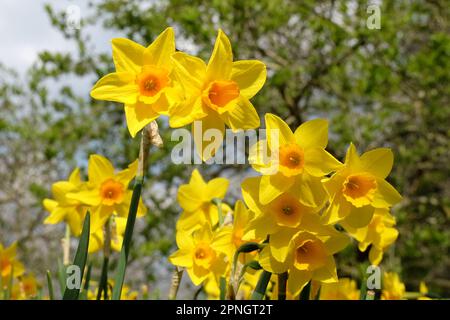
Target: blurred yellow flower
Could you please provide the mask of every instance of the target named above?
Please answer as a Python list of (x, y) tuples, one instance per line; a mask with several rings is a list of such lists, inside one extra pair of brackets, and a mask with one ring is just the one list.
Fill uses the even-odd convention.
[(176, 237), (176, 241), (179, 249), (169, 257), (169, 261), (173, 264), (180, 267), (185, 267), (190, 278), (194, 285), (199, 285), (209, 277), (207, 276), (214, 276), (217, 280), (229, 270), (229, 260), (227, 257), (227, 248), (229, 248), (229, 237), (221, 235), (215, 235), (207, 223), (203, 227), (191, 234), (181, 231), (177, 231)]
[[(172, 56), (175, 74), (183, 89), (185, 97), (183, 102), (173, 105), (169, 111), (170, 117), (169, 122), (172, 127), (180, 127), (199, 119), (202, 125), (202, 133), (211, 128), (219, 130), (223, 135), (225, 128), (225, 124), (233, 130), (258, 128), (260, 124), (260, 119), (253, 105), (249, 100), (261, 89), (266, 79), (266, 67), (262, 62), (255, 60), (246, 60), (233, 62), (232, 48), (229, 40), (223, 31), (219, 29), (213, 52), (207, 65), (200, 59), (178, 51)], [(192, 129), (197, 151), (205, 161), (215, 153), (204, 154), (204, 150), (208, 144), (203, 140), (203, 136), (194, 125)]]
[(383, 275), (382, 287), (381, 300), (399, 300), (404, 299), (405, 293), (405, 285), (402, 283), (398, 274), (393, 272), (385, 272)]
[(287, 288), (293, 296), (298, 295), (306, 284), (311, 280), (323, 283), (329, 283), (338, 281), (333, 254), (339, 252), (349, 243), (348, 237), (331, 227), (324, 227), (320, 232), (314, 234), (306, 231), (284, 230), (270, 236), (269, 244), (260, 252), (259, 261), (262, 267), (267, 271), (278, 274), (288, 271), (288, 275)]
[(83, 222), (87, 211), (87, 207), (83, 205), (80, 201), (68, 198), (67, 194), (79, 191), (84, 188), (84, 184), (81, 180), (79, 168), (75, 168), (67, 181), (58, 181), (52, 185), (52, 192), (54, 199), (43, 199), (43, 207), (51, 214), (44, 220), (44, 224), (57, 224), (65, 221), (70, 227), (72, 233), (76, 236), (80, 235)]
[(243, 181), (241, 186), (243, 198), (248, 207), (254, 214), (254, 218), (247, 225), (245, 239), (254, 238), (264, 239), (269, 235), (279, 232), (285, 228), (295, 229), (296, 230), (300, 229), (313, 232), (322, 227), (319, 216), (317, 212), (319, 208), (308, 207), (301, 203), (299, 199), (288, 193), (284, 193), (279, 195), (264, 206), (260, 201), (260, 187), (263, 177), (250, 177)]
[(359, 156), (354, 145), (351, 143), (346, 155), (344, 166), (339, 169), (332, 177), (323, 179), (322, 181), (331, 199), (331, 202), (324, 216), (324, 223), (333, 224), (345, 220), (346, 225), (355, 228), (361, 228), (368, 225), (373, 216), (374, 208), (388, 208), (401, 201), (401, 195), (385, 179), (390, 172), (393, 164), (393, 155), (390, 149), (386, 148), (380, 148), (369, 151)]
[(25, 271), (23, 264), (17, 260), (16, 255), (17, 243), (13, 243), (11, 246), (6, 248), (0, 243), (0, 270), (1, 282), (4, 286), (9, 283), (11, 277), (17, 277), (22, 275)]
[[(110, 161), (104, 157), (99, 155), (91, 155), (88, 164), (88, 179), (85, 190), (83, 190), (67, 194), (67, 198), (79, 201), (84, 204), (92, 207), (91, 218), (91, 233), (94, 234), (103, 226), (113, 213), (121, 217), (127, 217), (132, 195), (132, 191), (128, 189), (128, 186), (135, 176), (138, 164), (136, 160), (125, 169), (116, 173), (114, 168)], [(141, 198), (136, 216), (143, 216), (147, 212)]]
[[(328, 140), (328, 121), (321, 119), (308, 121), (299, 126), (293, 133), (287, 124), (278, 116), (271, 114), (265, 114), (266, 130), (266, 140), (260, 140), (249, 151), (249, 162), (255, 170), (263, 174), (259, 188), (259, 201), (265, 205), (272, 201), (283, 193), (288, 192), (295, 196), (305, 205), (313, 207), (322, 206), (326, 199), (326, 194), (319, 179), (343, 165), (325, 150)], [(269, 159), (263, 159), (266, 152), (262, 150), (268, 150), (270, 155)]]
[(371, 246), (369, 253), (369, 259), (372, 264), (377, 265), (380, 263), (383, 257), (383, 252), (385, 252), (389, 246), (395, 242), (398, 236), (398, 231), (393, 227), (395, 224), (395, 218), (390, 214), (388, 209), (375, 209), (371, 222), (365, 227), (357, 229), (347, 225), (344, 220), (341, 224), (349, 234), (359, 242), (358, 247), (360, 251), (366, 251), (366, 250), (370, 244)]
[(322, 283), (320, 291), (320, 300), (359, 300), (359, 296), (360, 294), (357, 285), (356, 281), (349, 278), (339, 278), (338, 282), (332, 283)]
[(128, 39), (117, 38), (112, 40), (113, 59), (116, 71), (105, 76), (96, 83), (91, 92), (91, 96), (95, 99), (113, 101), (124, 103), (127, 123), (130, 134), (134, 137), (142, 128), (162, 114), (167, 114), (176, 94), (173, 84), (171, 55), (175, 52), (174, 30), (170, 27), (165, 30), (146, 48)]
[[(198, 170), (194, 168), (189, 183), (180, 186), (178, 191), (177, 200), (183, 211), (177, 223), (177, 230), (182, 230), (189, 233), (199, 228), (207, 222), (212, 228), (219, 222), (219, 215), (217, 206), (211, 202), (214, 198), (223, 199), (228, 189), (229, 181), (225, 178), (216, 178), (209, 181), (205, 182)], [(232, 210), (226, 204), (222, 204), (222, 212), (225, 214)]]
[(35, 277), (31, 274), (32, 275), (20, 276), (17, 283), (13, 286), (12, 290), (11, 295), (12, 300), (27, 300), (32, 299), (37, 297), (39, 285)]

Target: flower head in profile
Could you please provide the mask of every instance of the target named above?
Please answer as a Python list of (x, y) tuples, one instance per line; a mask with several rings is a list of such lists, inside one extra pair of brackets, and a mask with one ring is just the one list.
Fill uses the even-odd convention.
[(70, 227), (72, 234), (78, 236), (81, 232), (82, 225), (88, 208), (78, 200), (67, 198), (68, 194), (82, 190), (85, 186), (80, 177), (80, 171), (77, 167), (70, 175), (68, 181), (58, 181), (52, 185), (52, 192), (54, 199), (43, 199), (43, 205), (50, 214), (44, 221), (45, 224), (57, 224), (65, 221)]
[[(195, 229), (200, 228), (203, 224), (207, 223), (212, 227), (216, 225), (219, 221), (219, 215), (217, 205), (213, 203), (213, 199), (223, 199), (228, 189), (229, 181), (225, 178), (216, 178), (206, 182), (205, 181), (198, 170), (194, 168), (189, 183), (180, 186), (177, 195), (178, 202), (183, 211), (177, 223), (177, 229), (191, 232)], [(232, 210), (225, 204), (221, 204), (223, 214)]]
[[(271, 114), (265, 114), (266, 130), (266, 139), (258, 141), (250, 150), (249, 161), (254, 169), (263, 174), (260, 185), (259, 200), (264, 205), (272, 201), (283, 193), (288, 192), (294, 195), (305, 205), (315, 207), (323, 205), (326, 198), (326, 194), (320, 182), (321, 178), (340, 167), (341, 163), (325, 150), (328, 140), (328, 121), (321, 119), (316, 119), (305, 122), (292, 132), (288, 125), (278, 116)], [(264, 159), (265, 149), (270, 155), (269, 159)]]
[(359, 300), (360, 296), (359, 290), (358, 290), (356, 281), (349, 278), (339, 278), (338, 282), (330, 283), (322, 283), (320, 290), (320, 300)]
[[(128, 189), (128, 186), (135, 176), (137, 171), (137, 160), (130, 164), (127, 169), (117, 172), (109, 160), (102, 156), (98, 155), (91, 155), (88, 164), (88, 179), (85, 190), (74, 192), (67, 195), (69, 199), (77, 200), (86, 205), (92, 207), (91, 218), (91, 233), (97, 232), (113, 214), (123, 217), (127, 217), (132, 195), (132, 191)], [(146, 209), (140, 198), (137, 215), (142, 216), (146, 214)]]
[(17, 260), (16, 255), (17, 243), (13, 243), (11, 246), (6, 248), (0, 243), (0, 272), (1, 282), (5, 285), (9, 283), (11, 277), (16, 277), (20, 276), (25, 272), (25, 268), (21, 262)]
[(394, 187), (385, 180), (392, 168), (393, 162), (393, 155), (390, 149), (386, 148), (380, 148), (369, 151), (359, 156), (354, 145), (351, 143), (347, 152), (344, 165), (331, 177), (323, 180), (324, 185), (330, 198), (330, 204), (324, 216), (324, 223), (333, 224), (345, 220), (346, 225), (355, 228), (361, 228), (367, 225), (371, 221), (373, 214), (375, 208), (388, 208), (401, 201), (401, 195), (396, 191)]
[[(200, 59), (181, 52), (173, 54), (174, 70), (175, 74), (181, 85), (185, 96), (183, 102), (174, 105), (169, 111), (170, 117), (169, 122), (172, 127), (178, 127), (186, 125), (196, 120), (201, 121), (202, 131), (213, 128), (219, 130), (223, 134), (226, 126), (230, 127), (233, 131), (243, 129), (250, 129), (259, 127), (260, 123), (259, 117), (250, 100), (262, 87), (266, 79), (266, 67), (262, 62), (255, 60), (245, 60), (233, 62), (233, 56), (230, 41), (223, 31), (219, 30), (212, 54), (207, 65)], [(193, 129), (194, 139), (198, 152), (205, 161), (215, 153), (205, 154), (205, 149), (208, 144), (203, 139), (202, 133), (194, 124)]]
[(288, 278), (287, 287), (290, 293), (294, 296), (298, 295), (306, 284), (311, 280), (323, 283), (338, 282), (335, 263), (333, 255), (340, 251), (349, 243), (348, 237), (341, 233), (330, 227), (325, 227), (320, 233), (312, 233), (304, 231), (294, 231), (284, 230), (270, 236), (269, 244), (261, 251), (259, 261), (261, 266), (266, 270), (273, 273), (283, 273), (288, 271)]
[(300, 202), (298, 198), (288, 193), (279, 194), (275, 199), (264, 205), (260, 201), (260, 195), (259, 197), (260, 185), (263, 177), (251, 177), (244, 180), (241, 186), (244, 201), (253, 213), (253, 219), (247, 225), (246, 230), (245, 239), (254, 238), (260, 238), (264, 239), (269, 235), (277, 233), (285, 229), (296, 230), (300, 229), (314, 232), (322, 227), (319, 216), (317, 212), (319, 208), (309, 207)]
[(383, 254), (396, 240), (399, 233), (393, 226), (395, 225), (395, 218), (390, 214), (388, 209), (375, 209), (372, 219), (366, 227), (355, 229), (343, 222), (342, 225), (350, 235), (358, 241), (358, 249), (363, 252), (371, 245), (369, 253), (369, 259), (372, 265), (378, 265), (382, 260)]
[(173, 102), (176, 92), (172, 78), (172, 68), (171, 56), (175, 51), (175, 42), (173, 29), (168, 27), (146, 48), (128, 39), (117, 38), (112, 40), (113, 59), (116, 71), (101, 78), (92, 89), (91, 95), (94, 99), (112, 101), (124, 103), (127, 123), (130, 134), (134, 137), (138, 131), (162, 114), (167, 114), (169, 108)]
[(382, 287), (381, 300), (400, 300), (404, 299), (405, 293), (405, 285), (402, 283), (398, 274), (393, 272), (385, 272), (383, 275)]
[(190, 278), (195, 285), (198, 285), (205, 281), (209, 276), (214, 276), (217, 280), (229, 270), (229, 261), (227, 255), (227, 249), (229, 246), (229, 237), (212, 233), (210, 225), (206, 224), (202, 227), (191, 234), (183, 231), (177, 231), (176, 237), (176, 241), (179, 249), (169, 257), (169, 261), (173, 264), (177, 266), (186, 268)]

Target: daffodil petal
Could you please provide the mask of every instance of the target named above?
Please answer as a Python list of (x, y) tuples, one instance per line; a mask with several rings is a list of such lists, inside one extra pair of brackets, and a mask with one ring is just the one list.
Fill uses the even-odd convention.
[(289, 272), (288, 282), (287, 283), (287, 287), (291, 295), (295, 296), (299, 295), (302, 290), (305, 286), (311, 279), (313, 274), (309, 271), (303, 271), (298, 270), (295, 268), (291, 268)]
[(392, 168), (394, 159), (393, 160), (393, 155), (392, 151), (388, 148), (379, 148), (366, 152), (361, 155), (360, 159), (363, 170), (372, 174), (382, 179), (386, 178), (389, 174)]
[(171, 65), (171, 56), (175, 51), (175, 38), (173, 28), (168, 27), (145, 49), (144, 54), (144, 64), (150, 65), (154, 65), (158, 67), (162, 66), (166, 67)]
[(228, 188), (229, 184), (229, 183), (228, 179), (224, 178), (217, 178), (210, 180), (207, 184), (207, 188), (208, 198), (212, 199), (214, 198), (218, 198), (222, 199), (224, 198)]
[(206, 73), (206, 65), (203, 60), (197, 57), (189, 55), (183, 52), (177, 52), (172, 55), (172, 59), (174, 66), (174, 71), (177, 77), (177, 79), (181, 84), (186, 92), (190, 94), (196, 91), (199, 95), (205, 81)]
[(260, 120), (255, 108), (247, 98), (240, 96), (236, 101), (234, 107), (229, 111), (221, 115), (221, 117), (224, 121), (233, 131), (242, 130), (252, 129), (256, 128), (260, 126)]
[(312, 147), (305, 150), (305, 170), (310, 174), (317, 177), (322, 177), (336, 170), (343, 165), (335, 157), (322, 148)]
[(118, 72), (114, 73), (111, 73), (103, 77), (96, 83), (91, 91), (91, 97), (98, 100), (103, 100), (119, 102), (127, 104), (132, 104), (136, 103), (139, 91), (137, 84), (135, 82), (135, 75), (131, 73), (127, 72)]
[(289, 245), (293, 235), (295, 234), (296, 230), (289, 230), (283, 229), (278, 232), (274, 233), (270, 235), (270, 246), (269, 244), (271, 254), (273, 258), (280, 262), (285, 262), (289, 251)]
[(207, 77), (207, 81), (220, 80), (226, 80), (230, 79), (231, 75), (233, 56), (230, 42), (228, 38), (223, 31), (219, 28), (218, 35), (214, 47), (213, 52), (208, 63), (206, 73)]
[(295, 181), (295, 179), (286, 177), (281, 174), (273, 174), (275, 175), (262, 176), (259, 187), (259, 200), (261, 204), (266, 205), (291, 187)]
[[(192, 128), (196, 151), (203, 161), (207, 161), (214, 156), (218, 149), (222, 147), (222, 144), (225, 130), (225, 126), (223, 120), (215, 112), (211, 112), (205, 117), (199, 120), (197, 124), (201, 124), (201, 131), (195, 122)], [(210, 134), (214, 137), (209, 141), (203, 140), (207, 138), (208, 134)]]
[(143, 58), (145, 47), (131, 40), (123, 38), (116, 38), (112, 40), (112, 53), (113, 59), (117, 72), (131, 72), (136, 74), (140, 73), (143, 63)]
[[(271, 113), (265, 115), (266, 134), (266, 138), (268, 142), (269, 148), (271, 148), (273, 144), (271, 139), (277, 135), (278, 135), (279, 141), (278, 147), (285, 144), (295, 142), (295, 137), (288, 125), (279, 117)], [(273, 142), (276, 144), (276, 141)]]
[(93, 154), (89, 157), (88, 166), (88, 178), (90, 182), (95, 182), (100, 183), (105, 180), (114, 176), (114, 168), (110, 161), (106, 158), (100, 155)]
[(152, 105), (145, 104), (141, 102), (137, 102), (136, 104), (130, 105), (125, 105), (125, 112), (127, 124), (128, 129), (132, 137), (134, 138), (138, 132), (148, 124), (154, 120), (158, 118), (159, 114), (153, 110)]
[(259, 254), (259, 262), (263, 269), (270, 272), (275, 273), (282, 273), (286, 271), (288, 266), (286, 263), (282, 263), (274, 259), (268, 247), (265, 247)]
[(366, 206), (359, 207), (351, 206), (351, 208), (349, 214), (347, 215), (345, 219), (345, 223), (354, 228), (361, 228), (367, 226), (370, 222), (373, 216), (374, 210), (373, 206), (368, 205)]
[(180, 249), (174, 253), (169, 257), (169, 260), (172, 264), (177, 266), (190, 268), (192, 265), (192, 252), (189, 250), (184, 249)]
[(266, 80), (267, 73), (265, 64), (260, 61), (254, 60), (243, 60), (241, 61), (233, 62), (232, 66), (231, 79), (237, 83), (239, 87), (241, 95), (247, 98), (247, 99), (251, 99), (263, 86)]
[(324, 149), (328, 142), (328, 121), (324, 119), (315, 119), (303, 123), (295, 130), (294, 134), (296, 142), (304, 149), (315, 147)]
[(375, 193), (372, 205), (377, 208), (387, 208), (392, 206), (398, 203), (402, 200), (402, 197), (394, 187), (386, 181), (382, 179), (377, 179), (377, 189)]

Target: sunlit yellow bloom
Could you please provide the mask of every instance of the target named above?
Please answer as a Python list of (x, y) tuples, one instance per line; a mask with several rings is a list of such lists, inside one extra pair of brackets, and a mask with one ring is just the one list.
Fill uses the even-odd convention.
[(288, 228), (296, 230), (300, 229), (314, 232), (322, 227), (319, 216), (317, 212), (319, 208), (308, 207), (301, 203), (298, 198), (288, 193), (283, 193), (265, 205), (260, 202), (260, 187), (263, 177), (250, 177), (243, 181), (241, 186), (244, 201), (252, 212), (254, 212), (254, 218), (251, 222), (247, 224), (247, 232), (244, 239), (257, 238), (264, 239), (269, 235), (276, 233), (284, 228)]
[[(177, 230), (183, 230), (187, 232), (191, 232), (195, 229), (197, 229), (205, 223), (209, 223), (213, 227), (219, 222), (219, 216), (218, 209), (216, 205), (211, 202), (214, 198), (223, 199), (228, 189), (229, 181), (225, 178), (216, 178), (209, 181), (205, 182), (198, 170), (196, 168), (192, 173), (189, 183), (180, 186), (178, 192), (177, 198), (179, 204), (184, 211), (183, 212), (177, 223)], [(222, 212), (225, 214), (231, 210), (226, 204), (222, 204)]]
[(24, 276), (20, 276), (17, 283), (13, 286), (12, 290), (11, 295), (12, 300), (23, 300), (32, 299), (36, 297), (38, 293), (38, 288), (39, 286), (34, 275), (28, 275)]
[(87, 209), (87, 207), (77, 200), (66, 198), (67, 194), (79, 191), (85, 188), (80, 176), (80, 171), (77, 167), (70, 175), (68, 181), (58, 181), (52, 185), (52, 191), (54, 199), (44, 199), (43, 204), (45, 208), (50, 214), (44, 221), (45, 224), (55, 224), (65, 222), (69, 225), (72, 233), (77, 237), (81, 232), (82, 225)]
[(173, 29), (168, 27), (146, 48), (128, 39), (117, 38), (112, 40), (113, 59), (116, 71), (105, 76), (97, 82), (91, 92), (91, 96), (95, 99), (120, 102), (125, 104), (125, 111), (128, 129), (133, 137), (146, 125), (157, 118), (161, 114), (167, 114), (169, 108), (172, 103), (176, 91), (173, 86), (172, 75), (172, 63), (170, 57), (175, 51), (175, 42)]
[(360, 294), (358, 289), (356, 281), (348, 278), (340, 278), (338, 282), (332, 283), (322, 283), (320, 291), (320, 300), (359, 300), (359, 296)]
[(405, 291), (405, 285), (401, 281), (398, 274), (393, 272), (385, 272), (383, 276), (382, 287), (381, 300), (399, 300), (404, 299)]
[(432, 300), (431, 298), (427, 297), (428, 291), (428, 287), (427, 287), (425, 282), (423, 281), (421, 281), (420, 284), (419, 291), (422, 296), (421, 296), (416, 300)]
[(22, 275), (25, 270), (23, 264), (17, 260), (16, 256), (16, 252), (17, 244), (13, 243), (10, 247), (6, 248), (0, 243), (0, 269), (1, 283), (4, 285), (8, 284), (11, 277), (17, 277)]
[(229, 266), (229, 261), (226, 254), (229, 246), (229, 237), (220, 235), (214, 235), (209, 225), (205, 224), (202, 228), (191, 234), (181, 231), (177, 231), (176, 238), (177, 244), (179, 249), (169, 257), (169, 261), (176, 266), (185, 267), (194, 285), (200, 285), (207, 277), (212, 275), (218, 278), (226, 273)]
[[(325, 150), (328, 140), (328, 121), (321, 119), (308, 121), (299, 126), (293, 133), (287, 124), (280, 118), (272, 114), (265, 114), (267, 140), (261, 140), (250, 149), (249, 160), (255, 170), (261, 172), (263, 176), (259, 187), (260, 191), (259, 199), (262, 204), (267, 204), (283, 193), (288, 192), (295, 196), (305, 205), (313, 207), (322, 206), (326, 199), (325, 192), (319, 179), (343, 165)], [(265, 149), (270, 156), (266, 160)]]
[(393, 227), (395, 224), (395, 218), (390, 214), (388, 209), (375, 209), (371, 222), (366, 227), (355, 229), (343, 222), (342, 225), (351, 236), (359, 242), (358, 247), (360, 251), (366, 251), (366, 250), (370, 244), (371, 246), (369, 253), (369, 259), (372, 264), (377, 265), (382, 261), (383, 254), (392, 243), (394, 243), (398, 236), (398, 231)]
[[(123, 239), (123, 235), (125, 231), (126, 226), (127, 218), (114, 216), (111, 220), (110, 233), (111, 231), (111, 248), (116, 251), (120, 251), (122, 246)], [(88, 252), (92, 253), (96, 252), (104, 247), (105, 230), (106, 226), (105, 224), (104, 228), (100, 228), (94, 233), (90, 234), (90, 238)]]
[[(132, 191), (128, 189), (128, 186), (135, 176), (138, 164), (136, 160), (125, 169), (116, 173), (113, 166), (109, 160), (102, 156), (98, 155), (91, 155), (88, 164), (88, 181), (85, 190), (67, 194), (67, 198), (79, 201), (86, 205), (93, 207), (91, 214), (91, 233), (95, 234), (105, 223), (113, 213), (121, 217), (127, 217), (132, 195)], [(141, 198), (136, 216), (143, 216), (147, 212)]]
[(328, 224), (333, 224), (345, 219), (346, 224), (354, 228), (360, 228), (366, 226), (371, 220), (375, 208), (388, 208), (401, 201), (401, 195), (385, 179), (390, 172), (393, 164), (393, 155), (390, 149), (384, 148), (380, 148), (369, 151), (359, 156), (354, 145), (350, 144), (345, 160), (344, 166), (337, 171), (332, 177), (322, 180), (325, 187), (331, 199), (331, 203), (324, 217), (324, 222)]
[(348, 238), (331, 227), (326, 227), (319, 233), (312, 233), (304, 231), (298, 231), (286, 229), (270, 236), (269, 244), (260, 252), (259, 261), (262, 267), (266, 270), (273, 273), (282, 273), (288, 271), (288, 275), (287, 288), (293, 296), (297, 296), (309, 280), (313, 280), (322, 283), (329, 283), (338, 281), (333, 255), (343, 249), (349, 243)]
[[(255, 60), (245, 60), (233, 62), (232, 48), (229, 40), (223, 32), (219, 29), (213, 52), (207, 65), (200, 59), (178, 51), (173, 56), (175, 74), (184, 90), (185, 98), (184, 102), (173, 106), (169, 111), (170, 117), (169, 122), (172, 127), (178, 127), (186, 125), (200, 118), (203, 133), (209, 128), (219, 129), (223, 136), (225, 124), (233, 130), (258, 128), (260, 124), (259, 117), (254, 107), (249, 100), (260, 90), (266, 79), (266, 67), (262, 62)], [(193, 133), (198, 153), (206, 160), (215, 153), (204, 154), (204, 149), (209, 144), (202, 140), (202, 136), (193, 125)]]

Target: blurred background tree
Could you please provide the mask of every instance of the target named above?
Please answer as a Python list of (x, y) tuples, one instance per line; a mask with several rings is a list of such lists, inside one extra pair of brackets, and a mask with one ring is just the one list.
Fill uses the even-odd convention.
[[(388, 179), (401, 191), (405, 201), (393, 209), (401, 236), (385, 257), (383, 264), (386, 268), (400, 272), (409, 290), (417, 291), (420, 280), (426, 281), (432, 291), (446, 295), (450, 293), (448, 270), (450, 196), (449, 93), (450, 47), (448, 2), (410, 0), (380, 1), (381, 29), (369, 29), (365, 23), (372, 13), (367, 11), (370, 1), (222, 0), (201, 1), (197, 0), (98, 0), (90, 2), (82, 13), (81, 29), (74, 29), (67, 25), (65, 12), (54, 10), (51, 4), (45, 6), (52, 25), (77, 46), (76, 55), (59, 48), (42, 52), (28, 72), (26, 81), (19, 80), (15, 71), (0, 65), (0, 104), (2, 111), (0, 122), (0, 242), (7, 243), (18, 239), (24, 262), (40, 276), (61, 253), (59, 241), (63, 234), (62, 226), (43, 226), (42, 222), (46, 215), (41, 206), (42, 199), (49, 195), (50, 183), (66, 178), (73, 166), (86, 167), (88, 154), (100, 153), (112, 159), (116, 166), (124, 166), (137, 157), (138, 139), (132, 140), (126, 128), (122, 106), (114, 103), (95, 101), (89, 98), (89, 88), (99, 77), (113, 70), (110, 52), (97, 52), (91, 34), (92, 29), (107, 31), (147, 45), (167, 26), (175, 26), (178, 49), (208, 59), (219, 27), (230, 37), (236, 59), (260, 59), (268, 65), (268, 81), (253, 101), (260, 115), (270, 112), (280, 115), (294, 128), (312, 117), (324, 117), (330, 120), (330, 137), (329, 150), (342, 159), (349, 142), (353, 141), (360, 151), (385, 146), (393, 149), (395, 156), (394, 170)], [(150, 210), (146, 218), (139, 223), (128, 281), (135, 285), (149, 283), (153, 296), (165, 297), (172, 268), (165, 257), (174, 249), (174, 225), (180, 209), (174, 200), (178, 185), (187, 181), (193, 166), (173, 165), (170, 160), (171, 142), (166, 120), (162, 119), (160, 125), (166, 143), (163, 149), (152, 154), (152, 167), (143, 197)], [(203, 166), (200, 171), (207, 177), (223, 175), (233, 180), (227, 201), (232, 205), (240, 193), (238, 183), (252, 171), (246, 166)], [(340, 274), (358, 277), (358, 265), (368, 258), (353, 247), (339, 255)], [(185, 289), (186, 297), (192, 297), (193, 288)]]

